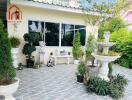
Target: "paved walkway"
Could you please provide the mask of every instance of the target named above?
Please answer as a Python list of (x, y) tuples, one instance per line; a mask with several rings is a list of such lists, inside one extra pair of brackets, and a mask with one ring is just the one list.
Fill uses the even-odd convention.
[[(21, 71), (18, 71), (18, 77), (20, 78), (21, 82), (20, 81), (20, 86), (15, 96), (17, 99), (18, 100), (112, 100), (110, 97), (106, 96), (99, 96), (93, 93), (94, 94), (90, 94), (86, 92), (85, 86), (81, 84), (76, 82), (76, 74), (75, 76), (76, 66), (74, 65), (58, 65), (55, 67), (51, 68), (45, 67), (38, 69), (25, 69)], [(120, 67), (116, 65), (114, 67), (114, 73), (120, 73), (124, 75), (125, 74), (129, 81), (129, 83), (126, 89), (125, 96), (121, 99), (119, 100), (132, 100), (132, 70)]]

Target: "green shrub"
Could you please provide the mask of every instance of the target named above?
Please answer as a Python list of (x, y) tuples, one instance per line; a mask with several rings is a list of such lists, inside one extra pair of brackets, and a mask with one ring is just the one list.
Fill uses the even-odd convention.
[(32, 52), (34, 52), (36, 50), (35, 46), (32, 45), (28, 43), (26, 43), (23, 48), (23, 54), (28, 55), (29, 58), (31, 58)]
[(82, 76), (84, 76), (86, 72), (86, 67), (84, 62), (81, 62), (78, 66), (78, 74)]
[(91, 55), (95, 48), (96, 47), (95, 42), (94, 36), (90, 34), (88, 38), (85, 52), (86, 52), (86, 59), (90, 60), (94, 57)]
[(11, 45), (14, 49), (15, 48), (19, 46), (20, 44), (20, 40), (19, 39), (15, 37), (11, 37), (10, 39)]
[(124, 78), (124, 76), (122, 76), (118, 74), (118, 75), (115, 76), (110, 79), (110, 83), (109, 87), (110, 91), (110, 96), (113, 98), (119, 98), (123, 96), (123, 93), (125, 89), (125, 87), (127, 84), (127, 79)]
[(73, 46), (72, 51), (74, 59), (79, 59), (80, 57), (81, 44), (80, 41), (80, 35), (79, 30), (75, 35), (73, 42)]
[(129, 68), (132, 68), (132, 62), (131, 64), (132, 60), (132, 31), (126, 31), (128, 30), (121, 28), (123, 29), (121, 29), (117, 31), (112, 33), (110, 39), (110, 41), (117, 43), (116, 44), (112, 49), (117, 52), (121, 52), (122, 55), (121, 56), (116, 62), (122, 66)]
[(105, 95), (103, 96), (108, 95), (112, 97), (112, 98), (117, 99), (123, 96), (124, 91), (125, 87), (127, 84), (127, 79), (124, 78), (124, 76), (122, 76), (118, 74), (118, 75), (111, 77), (110, 81), (108, 81), (108, 82), (100, 78), (96, 77), (91, 78), (89, 82), (88, 81), (86, 88), (87, 86), (87, 91), (89, 92), (93, 92), (99, 95)]
[(94, 92), (99, 95), (107, 95), (109, 93), (108, 82), (105, 82), (107, 81), (100, 79), (102, 78), (94, 77), (93, 79), (92, 77), (87, 85), (87, 88), (88, 92)]
[(125, 77), (118, 74), (117, 75), (110, 79), (110, 82), (113, 84), (117, 85), (121, 88), (123, 88), (123, 86), (127, 85), (127, 79), (125, 79)]
[(4, 26), (1, 19), (0, 22), (0, 84), (1, 86), (1, 82), (5, 82), (8, 83), (9, 82), (10, 83), (13, 79), (14, 81), (15, 75), (16, 77), (16, 72), (14, 68), (12, 63), (11, 50), (11, 44), (9, 39), (8, 36), (7, 31), (6, 33), (3, 29)]
[(103, 35), (105, 31), (109, 31), (112, 32), (117, 31), (121, 28), (125, 28), (125, 24), (122, 20), (122, 19), (118, 17), (115, 17), (113, 18), (108, 21), (103, 23), (101, 27), (99, 29), (99, 38), (101, 38), (102, 40), (103, 36)]

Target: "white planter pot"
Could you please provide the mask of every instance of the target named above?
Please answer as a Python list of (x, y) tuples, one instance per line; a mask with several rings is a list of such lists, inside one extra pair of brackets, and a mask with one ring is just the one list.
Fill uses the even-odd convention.
[(19, 79), (16, 79), (17, 81), (9, 85), (7, 85), (3, 86), (5, 85), (1, 86), (0, 84), (0, 95), (6, 96), (5, 97), (5, 99), (3, 100), (16, 100), (13, 96), (13, 94), (17, 91), (19, 84)]
[(79, 60), (74, 60), (74, 64), (78, 65), (79, 64)]
[(13, 64), (16, 69), (18, 66), (18, 56), (19, 48), (12, 48), (11, 51), (13, 60)]

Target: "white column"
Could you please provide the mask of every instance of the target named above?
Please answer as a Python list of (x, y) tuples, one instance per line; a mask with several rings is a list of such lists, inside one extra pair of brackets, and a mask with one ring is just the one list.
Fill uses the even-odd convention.
[(108, 74), (109, 70), (108, 66), (108, 62), (102, 62), (102, 65), (99, 71), (99, 77), (107, 81), (109, 81)]

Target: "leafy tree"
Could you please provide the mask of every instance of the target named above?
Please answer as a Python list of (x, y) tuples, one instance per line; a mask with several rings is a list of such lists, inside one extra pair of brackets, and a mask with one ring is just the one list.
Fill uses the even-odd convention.
[[(113, 17), (118, 15), (118, 14), (124, 6), (125, 4), (125, 0), (111, 0), (113, 1), (109, 0), (81, 0), (81, 5), (83, 9), (86, 16), (85, 15), (86, 19), (86, 22), (92, 26), (92, 30), (95, 34), (95, 28), (93, 27), (97, 26), (101, 26), (103, 22), (104, 22), (112, 18)], [(93, 14), (92, 17), (89, 15)]]
[(9, 39), (8, 36), (7, 32), (5, 32), (3, 28), (4, 28), (4, 26), (2, 20), (0, 20), (0, 85), (3, 84), (8, 84), (15, 78), (16, 74), (15, 70), (12, 63), (11, 50), (11, 44)]
[(99, 38), (103, 38), (103, 35), (105, 31), (110, 31), (111, 33), (115, 31), (117, 31), (121, 28), (125, 28), (125, 24), (120, 17), (115, 17), (111, 19), (110, 19), (102, 24), (99, 28), (99, 35), (98, 33)]
[(81, 45), (80, 40), (80, 35), (79, 30), (75, 35), (73, 42), (73, 49), (72, 50), (73, 56), (75, 59), (79, 59), (80, 55), (80, 53), (81, 47), (80, 49)]

